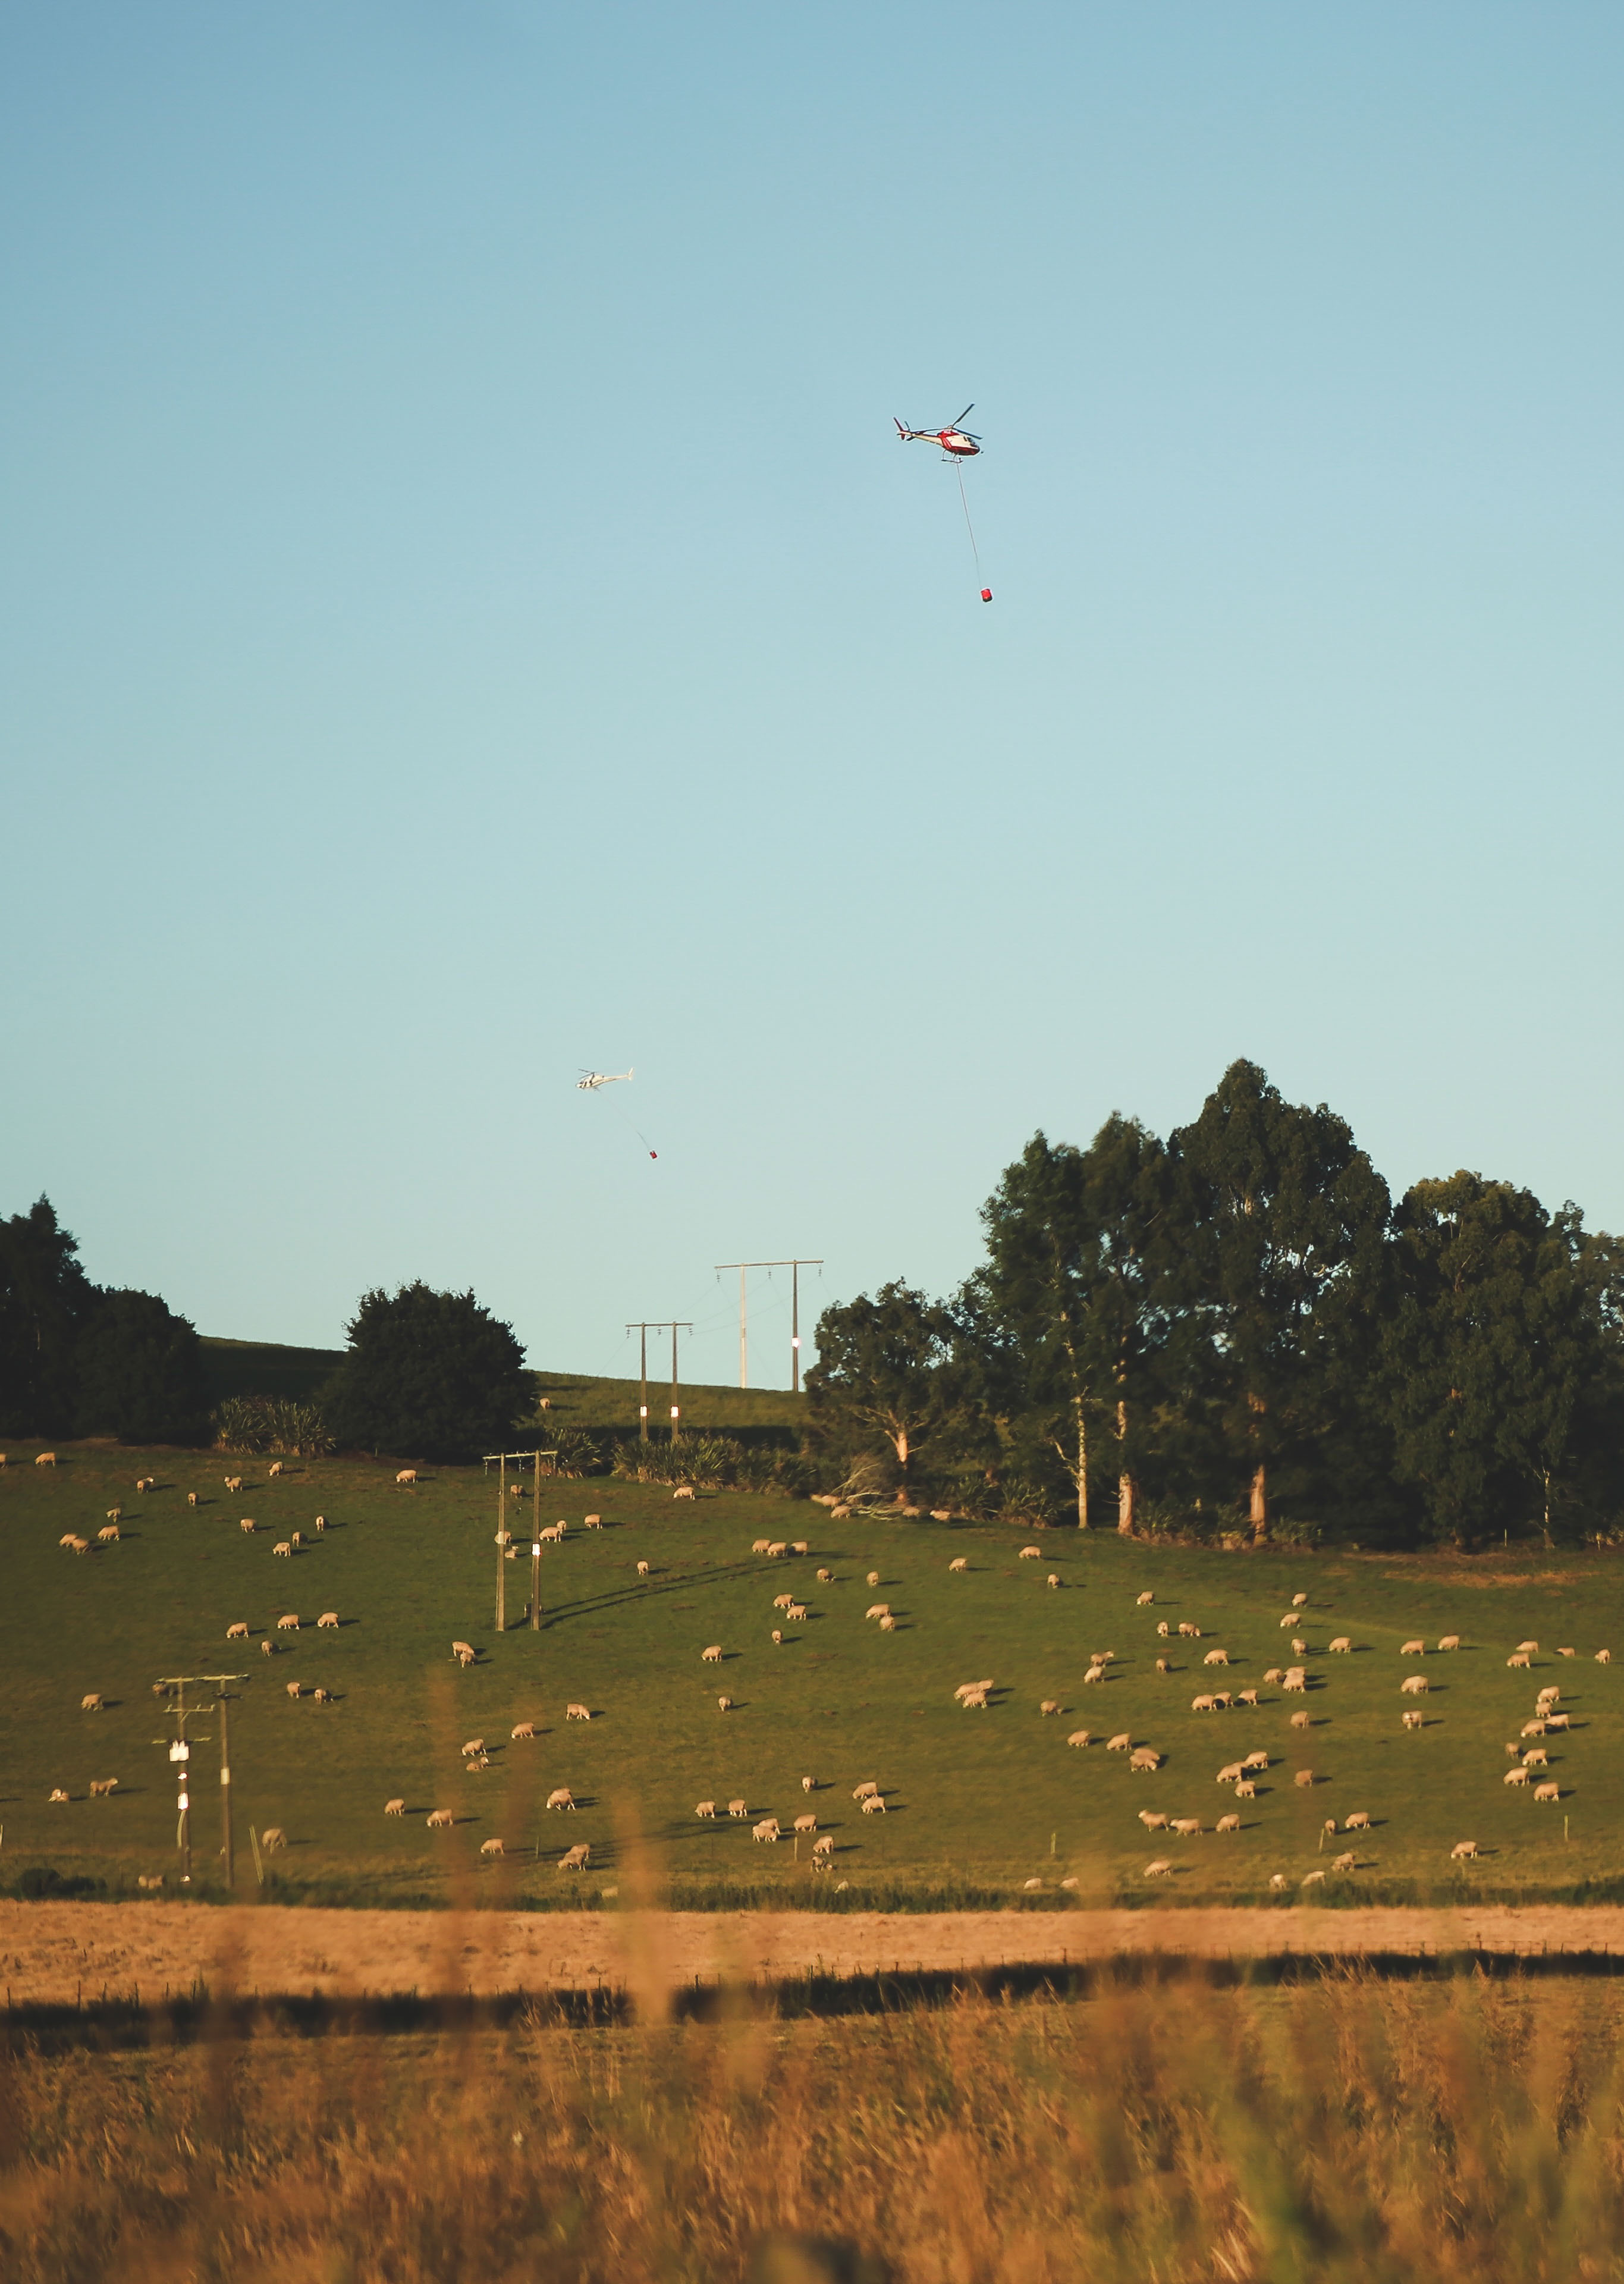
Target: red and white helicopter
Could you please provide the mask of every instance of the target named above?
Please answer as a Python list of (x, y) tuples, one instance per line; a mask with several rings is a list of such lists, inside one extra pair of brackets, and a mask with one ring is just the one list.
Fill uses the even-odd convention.
[(939, 431), (917, 430), (908, 427), (894, 416), (894, 421), (901, 441), (936, 441), (948, 458), (961, 458), (978, 456), (980, 450), (980, 441), (960, 425), (973, 408), (972, 403), (966, 406), (955, 423)]

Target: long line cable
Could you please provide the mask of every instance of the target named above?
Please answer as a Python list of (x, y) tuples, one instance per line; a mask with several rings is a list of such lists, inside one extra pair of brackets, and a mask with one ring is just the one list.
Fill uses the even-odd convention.
[(979, 555), (979, 550), (968, 506), (963, 477), (962, 467), (956, 459), (954, 465), (968, 534), (970, 538), (976, 571), (978, 588), (984, 601), (991, 601), (991, 589), (985, 584)]

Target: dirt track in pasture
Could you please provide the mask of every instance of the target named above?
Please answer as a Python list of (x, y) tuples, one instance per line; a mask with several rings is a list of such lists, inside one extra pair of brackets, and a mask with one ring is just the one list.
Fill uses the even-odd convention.
[(1074, 1965), (1148, 1952), (1209, 1958), (1447, 1953), (1465, 1950), (1505, 1956), (1624, 1952), (1624, 1907), (1558, 1908), (1097, 1911), (940, 1914), (453, 1912), (0, 1902), (0, 1978), (9, 2006), (181, 1992), (197, 1983), (266, 1995), (493, 1992), (783, 1980), (816, 1972), (839, 1977), (880, 1971), (936, 1971), (1013, 1964)]

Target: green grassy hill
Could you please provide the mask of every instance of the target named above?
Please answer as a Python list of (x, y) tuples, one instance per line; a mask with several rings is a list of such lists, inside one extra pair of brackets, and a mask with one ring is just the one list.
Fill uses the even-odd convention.
[[(246, 1670), (230, 1726), (239, 1826), (282, 1825), (291, 1842), (277, 1868), (291, 1881), (377, 1899), (444, 1894), (487, 1837), (530, 1849), (591, 1842), (595, 1893), (634, 1825), (653, 1842), (680, 1899), (736, 1884), (785, 1897), (810, 1888), (805, 1850), (753, 1844), (748, 1823), (698, 1821), (695, 1803), (745, 1796), (753, 1816), (816, 1811), (850, 1897), (1078, 1880), (1078, 1897), (1253, 1897), (1329, 1862), (1323, 1819), (1372, 1815), (1347, 1891), (1377, 1896), (1561, 1892), (1619, 1875), (1624, 1778), (1624, 1567), (1607, 1556), (1565, 1556), (1558, 1568), (1510, 1560), (1215, 1554), (1047, 1532), (1041, 1560), (1019, 1560), (1019, 1538), (990, 1528), (831, 1519), (820, 1506), (733, 1493), (678, 1503), (660, 1488), (603, 1481), (550, 1484), (543, 1521), (600, 1512), (606, 1525), (543, 1553), (542, 1630), (494, 1631), (496, 1486), (478, 1470), (434, 1470), (401, 1489), (391, 1467), (353, 1460), (292, 1464), (277, 1482), (256, 1460), (243, 1494), (227, 1495), (217, 1455), (64, 1447), (54, 1472), (15, 1445), (0, 1479), (1, 1873), (41, 1862), (121, 1879), (174, 1867), (174, 1791), (150, 1683), (163, 1673)], [(1560, 1686), (1574, 1729), (1548, 1743), (1558, 1806), (1504, 1787), (1505, 1753), (1545, 1682)], [(1262, 1677), (1283, 1655), (1279, 1615), (1305, 1590), (1312, 1730), (1289, 1729), (1293, 1703)], [(1238, 1836), (1214, 1837), (1220, 1764), (1261, 1748), (1271, 1761)], [(1150, 1742), (1167, 1756), (1159, 1774), (1131, 1776), (1122, 1755), (1066, 1743), (1078, 1725)], [(199, 1864), (218, 1841), (215, 1744), (201, 1746), (195, 1786)], [(535, 1862), (478, 1878), (554, 1898), (577, 1883)], [(1217, 1679), (1261, 1691), (1258, 1709), (1195, 1715), (1191, 1697)], [(1200, 1839), (1148, 1842), (1135, 1817), (1143, 1807), (1203, 1821)], [(125, 1509), (121, 1543), (79, 1557), (57, 1544), (65, 1530), (90, 1538), (114, 1502)], [(1420, 1734), (1401, 1731), (1400, 1679), (1420, 1670), (1433, 1682)], [(960, 1710), (954, 1686), (992, 1675), (998, 1685), (988, 1711)], [(1459, 1654), (1402, 1657), (1405, 1639), (1461, 1633)], [(750, 1551), (763, 1536), (810, 1542), (808, 1558), (774, 1560)], [(868, 1778), (883, 1787), (887, 1814), (863, 1818), (850, 1795)], [(792, 1588), (810, 1603), (805, 1625), (785, 1624), (772, 1598)], [(1509, 1671), (1505, 1658), (1525, 1634), (1542, 1644), (1530, 1672)], [(483, 1734), (494, 1765), (465, 1774), (458, 1747)], [(1475, 1869), (1450, 1872), (1449, 1845), (1470, 1837), (1485, 1851)], [(528, 1560), (504, 1567), (511, 1611), (525, 1602)], [(1159, 1640), (1157, 1620), (1200, 1625), (1199, 1643)], [(1115, 1651), (1106, 1683), (1084, 1686), (1090, 1651)], [(450, 1836), (426, 1831), (426, 1811), (444, 1804), (460, 1819)], [(1144, 1864), (1170, 1855), (1176, 1876), (1147, 1889)], [(582, 1803), (573, 1817), (540, 1805), (561, 1784)], [(886, 1600), (902, 1622), (887, 1635), (862, 1614)], [(297, 1527), (309, 1542), (290, 1560), (271, 1553)], [(450, 1659), (456, 1636), (480, 1650), (468, 1671)], [(226, 1627), (239, 1620), (254, 1639), (228, 1655)], [(1199, 1662), (1217, 1644), (1232, 1661), (1220, 1678)], [(118, 1795), (90, 1802), (89, 1781), (111, 1775)], [(565, 1722), (569, 1700), (590, 1704), (590, 1724)], [(80, 1712), (85, 1691), (104, 1693), (105, 1713)], [(301, 1632), (277, 1636), (277, 1616), (297, 1611)], [(535, 1742), (508, 1741), (518, 1721), (535, 1722)], [(389, 1796), (404, 1796), (411, 1814), (386, 1820)]]
[[(303, 1400), (314, 1396), (342, 1359), (342, 1350), (204, 1337), (202, 1341), (208, 1401), (211, 1407), (229, 1396), (259, 1395)], [(641, 1388), (636, 1380), (538, 1371), (530, 1375), (552, 1422), (574, 1428), (636, 1434)], [(690, 1429), (737, 1434), (740, 1428), (800, 1428), (806, 1400), (785, 1390), (748, 1389), (695, 1383), (679, 1388), (684, 1425)], [(662, 1431), (668, 1421), (669, 1382), (654, 1377), (650, 1382), (651, 1421)]]

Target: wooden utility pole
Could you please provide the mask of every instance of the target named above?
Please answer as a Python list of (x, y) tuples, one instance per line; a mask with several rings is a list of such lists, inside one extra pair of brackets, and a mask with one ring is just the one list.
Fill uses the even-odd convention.
[(692, 1330), (692, 1324), (681, 1320), (635, 1320), (625, 1326), (628, 1331), (636, 1329), (640, 1335), (640, 1439), (647, 1443), (649, 1412), (646, 1341), (648, 1332), (670, 1330), (672, 1340), (672, 1386), (670, 1412), (670, 1434), (674, 1442), (677, 1439), (679, 1426), (677, 1356), (677, 1339), (680, 1330)]
[(187, 1738), (186, 1722), (204, 1710), (202, 1706), (187, 1708), (183, 1693), (187, 1686), (212, 1682), (217, 1686), (215, 1701), (222, 1717), (221, 1779), (223, 1800), (223, 1850), (228, 1886), (232, 1882), (233, 1866), (230, 1811), (230, 1772), (226, 1720), (226, 1684), (246, 1680), (246, 1674), (213, 1674), (202, 1676), (160, 1677), (159, 1686), (177, 1693), (168, 1710), (177, 1725), (176, 1738), (152, 1740), (166, 1745), (177, 1780), (177, 1818), (176, 1845), (182, 1858), (181, 1885), (189, 1886), (191, 1879), (190, 1757), (191, 1743), (209, 1741), (207, 1736)]
[(798, 1309), (798, 1274), (800, 1266), (823, 1266), (822, 1257), (799, 1257), (786, 1260), (744, 1262), (714, 1265), (719, 1274), (722, 1270), (736, 1268), (739, 1271), (739, 1387), (747, 1388), (747, 1306), (746, 1271), (759, 1268), (771, 1270), (782, 1265), (792, 1267), (792, 1388), (795, 1393), (800, 1391), (800, 1347)]
[[(505, 1563), (512, 1535), (508, 1526), (505, 1471), (507, 1461), (531, 1461), (534, 1467), (535, 1507), (533, 1542), (533, 1589), (539, 1582), (540, 1491), (542, 1460), (557, 1459), (557, 1450), (530, 1450), (483, 1455), (483, 1465), (487, 1474), (491, 1464), (498, 1465), (498, 1529), (496, 1535), (496, 1576), (495, 1629), (500, 1633), (505, 1631)], [(535, 1624), (536, 1592), (532, 1593), (532, 1623)]]
[(533, 1454), (534, 1472), (531, 1605), (531, 1631), (539, 1631), (541, 1554), (541, 1451)]

